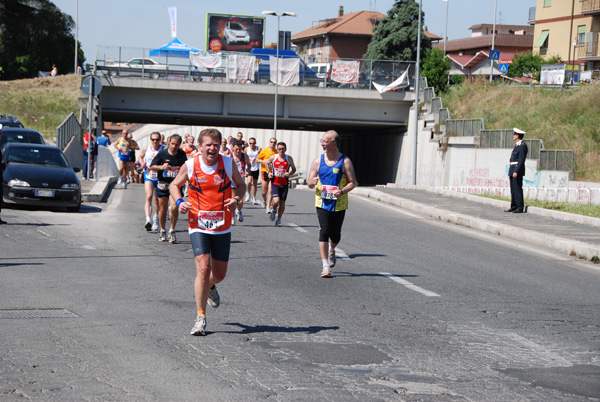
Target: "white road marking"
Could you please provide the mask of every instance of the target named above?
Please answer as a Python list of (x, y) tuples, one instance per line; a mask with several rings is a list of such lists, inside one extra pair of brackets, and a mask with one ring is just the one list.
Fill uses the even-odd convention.
[(37, 231), (42, 234), (48, 237), (51, 237), (51, 235), (39, 229)]
[(351, 258), (342, 250), (336, 247), (336, 258), (349, 259)]
[(304, 229), (293, 223), (288, 223), (286, 224), (292, 227), (300, 232), (304, 233), (308, 233), (307, 230)]
[(441, 297), (440, 295), (428, 290), (422, 288), (404, 279), (398, 277), (389, 273), (380, 273), (380, 275), (384, 276), (404, 286), (409, 289), (420, 293), (428, 297)]

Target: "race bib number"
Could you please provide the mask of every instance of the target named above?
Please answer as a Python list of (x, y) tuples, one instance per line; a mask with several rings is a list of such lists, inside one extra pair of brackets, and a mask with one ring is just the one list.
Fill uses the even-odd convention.
[(158, 172), (153, 170), (147, 169), (146, 175), (149, 179), (154, 180), (156, 180), (158, 177)]
[(123, 155), (127, 155), (129, 150), (127, 144), (122, 143), (120, 146), (119, 152)]
[(275, 168), (274, 174), (276, 177), (283, 178), (285, 177), (286, 169), (282, 168)]
[(163, 177), (170, 178), (175, 178), (177, 175), (180, 169), (179, 165), (178, 167), (169, 167), (169, 169), (163, 173)]
[(336, 186), (326, 185), (322, 185), (321, 192), (321, 198), (324, 199), (333, 200), (337, 200), (337, 198), (334, 194), (339, 188)]
[(208, 230), (213, 230), (219, 228), (225, 224), (225, 211), (199, 211), (198, 216), (198, 227)]

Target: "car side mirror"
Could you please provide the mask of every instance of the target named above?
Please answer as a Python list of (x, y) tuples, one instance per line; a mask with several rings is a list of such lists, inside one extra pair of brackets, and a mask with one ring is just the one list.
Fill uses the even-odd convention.
[(76, 173), (80, 172), (82, 170), (78, 167), (72, 167), (73, 171)]

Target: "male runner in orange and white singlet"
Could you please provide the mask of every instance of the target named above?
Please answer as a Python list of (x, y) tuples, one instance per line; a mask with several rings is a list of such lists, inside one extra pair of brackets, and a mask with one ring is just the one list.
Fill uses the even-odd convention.
[[(181, 214), (188, 214), (189, 233), (196, 264), (196, 275), (194, 283), (197, 311), (197, 317), (190, 335), (206, 335), (206, 306), (208, 302), (214, 309), (220, 305), (220, 298), (215, 285), (221, 282), (226, 276), (230, 250), (233, 213), (245, 194), (246, 186), (235, 164), (231, 158), (219, 154), (219, 146), (222, 136), (217, 129), (205, 129), (200, 133), (199, 144), (199, 153), (193, 159), (189, 159), (169, 187)], [(180, 188), (189, 181), (188, 201), (183, 200)], [(235, 192), (232, 188), (232, 181), (236, 185)]]
[(184, 142), (181, 148), (185, 153), (187, 158), (189, 159), (192, 157), (193, 153), (197, 151), (197, 147), (194, 144), (194, 138), (193, 136), (189, 134), (185, 134), (184, 138)]
[[(272, 172), (268, 174), (272, 182), (273, 209), (270, 215), (270, 220), (275, 222), (275, 226), (281, 227), (281, 219), (284, 212), (288, 193), (289, 183), (288, 178), (296, 172), (296, 168), (292, 156), (286, 155), (287, 145), (283, 142), (279, 142), (277, 145), (277, 154), (268, 159), (268, 163), (272, 164)], [(277, 213), (277, 220), (275, 217)]]

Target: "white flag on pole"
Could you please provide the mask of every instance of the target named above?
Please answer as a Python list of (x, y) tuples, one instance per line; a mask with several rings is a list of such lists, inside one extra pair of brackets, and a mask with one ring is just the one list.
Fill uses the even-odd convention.
[(168, 9), (170, 20), (171, 37), (176, 39), (177, 33), (177, 12), (176, 7), (169, 7)]

